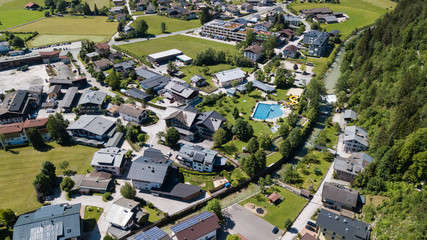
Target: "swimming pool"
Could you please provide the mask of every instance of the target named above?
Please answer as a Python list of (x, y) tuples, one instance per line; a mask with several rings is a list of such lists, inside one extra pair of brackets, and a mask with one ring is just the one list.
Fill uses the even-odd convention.
[(258, 103), (258, 104), (253, 115), (253, 118), (263, 120), (268, 119), (272, 119), (277, 118), (283, 116), (283, 111), (281, 108), (282, 106), (278, 104), (274, 104)]

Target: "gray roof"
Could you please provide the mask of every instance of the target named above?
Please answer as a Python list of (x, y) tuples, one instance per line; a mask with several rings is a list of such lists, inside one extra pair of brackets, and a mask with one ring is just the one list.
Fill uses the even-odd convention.
[(79, 101), (78, 105), (91, 104), (97, 105), (101, 105), (104, 101), (105, 98), (107, 94), (103, 92), (97, 91), (87, 90), (82, 96)]
[(67, 129), (70, 130), (75, 130), (80, 129), (93, 133), (97, 135), (103, 135), (108, 133), (114, 126), (115, 128), (115, 122), (112, 121), (102, 117), (96, 116), (86, 115), (82, 115), (77, 121), (73, 122), (69, 125)]
[(285, 21), (301, 21), (301, 18), (299, 17), (294, 16), (290, 15), (285, 15), (283, 16)]
[(190, 111), (177, 108), (173, 107), (169, 107), (166, 112), (170, 112), (173, 111), (170, 115), (164, 118), (164, 120), (167, 120), (175, 118), (176, 119), (188, 127), (192, 126), (197, 116), (198, 112)]
[(66, 204), (45, 206), (31, 213), (21, 215), (18, 219), (14, 226), (13, 239), (23, 239), (46, 240), (62, 240), (66, 239), (77, 238), (81, 236), (80, 212), (81, 204), (70, 205)]
[(55, 93), (59, 93), (61, 90), (61, 86), (59, 85), (54, 85), (52, 86), (48, 89), (47, 94)]
[(212, 165), (214, 162), (217, 156), (218, 152), (208, 149), (202, 147), (197, 145), (192, 145), (184, 144), (181, 148), (178, 154), (178, 156), (179, 156), (185, 160), (193, 162), (203, 163), (208, 165)]
[(115, 167), (120, 168), (123, 163), (124, 157), (126, 152), (116, 147), (109, 147), (107, 148), (101, 149), (96, 152), (95, 153), (90, 164), (92, 166), (102, 166)]
[(360, 221), (355, 219), (353, 219), (338, 215), (325, 209), (321, 209), (318, 216), (316, 223), (321, 229), (326, 229), (330, 232), (334, 232), (338, 235), (344, 236), (346, 240), (366, 240), (370, 239), (370, 228), (369, 224)]
[(24, 111), (27, 100), (27, 91), (25, 90), (18, 90), (7, 94), (4, 99), (2, 103), (0, 103), (0, 112), (8, 112), (6, 111), (13, 112), (20, 112)]
[(152, 88), (161, 88), (167, 85), (170, 80), (169, 78), (158, 73), (142, 68), (136, 70), (136, 74), (145, 79), (140, 82), (141, 86), (145, 89)]
[(198, 91), (198, 90), (192, 88), (184, 85), (185, 84), (179, 84), (181, 83), (170, 81), (164, 88), (174, 94), (186, 99), (197, 96), (199, 92)]
[(338, 30), (333, 30), (329, 32), (330, 35), (334, 35), (335, 36), (339, 34), (341, 32)]
[(222, 82), (231, 81), (245, 77), (245, 73), (239, 68), (235, 68), (237, 69), (226, 70), (228, 71), (222, 71), (214, 74), (219, 81)]
[(325, 8), (320, 8), (304, 9), (299, 11), (303, 14), (307, 14), (324, 13), (332, 13), (332, 11), (327, 7), (323, 7)]
[(171, 56), (175, 56), (182, 55), (183, 53), (183, 52), (177, 49), (172, 49), (170, 50), (169, 50), (152, 54), (151, 54), (147, 56), (155, 60), (158, 59)]
[(348, 109), (346, 111), (345, 109), (344, 115), (344, 119), (349, 119), (356, 120), (357, 117), (357, 113), (355, 111)]
[(63, 98), (63, 100), (59, 103), (59, 107), (64, 108), (70, 108), (72, 105), (74, 99), (77, 93), (78, 89), (78, 87), (69, 87), (67, 91)]
[(139, 203), (133, 200), (127, 199), (123, 197), (118, 200), (112, 204), (108, 212), (105, 217), (105, 220), (110, 223), (123, 227), (125, 227), (133, 218), (136, 212), (134, 210), (138, 205)]
[(125, 91), (125, 94), (131, 97), (142, 100), (148, 97), (150, 95), (148, 95), (144, 92), (136, 88), (131, 88), (133, 89), (129, 89)]
[(87, 53), (86, 56), (90, 58), (92, 57), (96, 57), (99, 56), (99, 53), (95, 52), (90, 52), (92, 53)]
[(309, 44), (321, 46), (322, 45), (329, 39), (329, 34), (325, 32), (323, 32), (316, 30), (312, 30), (304, 34), (304, 36), (303, 41), (302, 39), (303, 44)]
[(123, 68), (124, 70), (131, 69), (133, 68), (135, 64), (133, 60), (130, 60), (126, 61), (114, 64), (113, 66), (115, 69), (118, 68)]
[(204, 77), (199, 75), (195, 75), (191, 78), (191, 82), (194, 83), (196, 83), (200, 81), (204, 81), (207, 79)]
[(324, 17), (325, 21), (328, 22), (337, 22), (338, 20), (335, 16), (331, 15), (333, 16), (328, 16)]
[(322, 197), (326, 199), (330, 200), (347, 205), (352, 207), (356, 207), (357, 205), (359, 194), (357, 191), (349, 188), (347, 188), (341, 185), (330, 182), (325, 182), (323, 188), (322, 193)]
[(369, 147), (368, 136), (367, 132), (363, 128), (356, 126), (348, 126), (345, 128), (345, 132), (344, 141), (350, 141), (354, 140), (367, 147)]
[(169, 167), (172, 162), (164, 158), (162, 153), (162, 157), (159, 156), (158, 152), (147, 149), (144, 153), (144, 156), (139, 157), (132, 162), (127, 178), (129, 179), (141, 181), (158, 183), (163, 184), (167, 171)]
[(270, 86), (257, 80), (253, 80), (255, 81), (252, 81), (253, 85), (253, 87), (255, 87), (263, 91), (268, 93), (273, 92), (276, 90), (275, 87)]
[(197, 116), (197, 120), (196, 124), (200, 126), (202, 126), (209, 129), (214, 132), (220, 128), (222, 123), (226, 121), (227, 119), (220, 114), (214, 110), (212, 111), (202, 113)]
[(109, 139), (105, 145), (105, 147), (117, 147), (120, 142), (121, 141), (123, 137), (123, 133), (121, 132), (116, 132), (113, 137)]

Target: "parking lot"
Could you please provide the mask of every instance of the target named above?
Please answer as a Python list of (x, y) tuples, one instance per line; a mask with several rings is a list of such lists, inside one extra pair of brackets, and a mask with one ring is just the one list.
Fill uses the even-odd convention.
[(45, 69), (44, 63), (39, 65), (29, 66), (29, 69), (26, 71), (19, 71), (15, 68), (10, 70), (0, 71), (0, 92), (4, 92), (13, 88), (17, 90), (28, 90), (29, 86), (36, 85), (44, 85), (44, 91), (48, 91), (48, 82), (45, 80), (49, 77)]
[(226, 222), (222, 229), (230, 234), (235, 234), (239, 233), (248, 239), (251, 240), (267, 239), (271, 240), (276, 239), (280, 239), (283, 234), (283, 230), (279, 230), (275, 235), (272, 231), (275, 226), (266, 221), (247, 210), (239, 204), (235, 204), (221, 211), (224, 217)]

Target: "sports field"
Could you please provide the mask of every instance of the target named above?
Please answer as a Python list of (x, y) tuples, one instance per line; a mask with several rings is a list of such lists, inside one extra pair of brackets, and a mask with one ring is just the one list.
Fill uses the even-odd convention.
[(237, 53), (235, 46), (217, 42), (202, 39), (183, 35), (175, 35), (166, 37), (128, 44), (120, 45), (120, 47), (133, 53), (140, 56), (143, 55), (147, 55), (158, 52), (168, 50), (175, 48), (183, 51), (185, 55), (195, 58), (197, 54), (209, 48)]
[(36, 31), (40, 34), (33, 40), (28, 43), (32, 46), (36, 46), (76, 40), (90, 39), (97, 42), (108, 41), (116, 31), (117, 27), (117, 23), (113, 22), (106, 22), (107, 18), (105, 17), (90, 17), (71, 16), (67, 17), (56, 17), (48, 18), (32, 23), (26, 24), (26, 25), (11, 29), (10, 31), (23, 32), (32, 31)]
[(173, 32), (196, 28), (201, 27), (200, 20), (198, 19), (188, 21), (170, 18), (169, 18), (165, 16), (151, 15), (146, 15), (148, 16), (144, 16), (138, 17), (144, 19), (147, 23), (149, 27), (148, 32), (149, 33), (153, 35), (157, 35), (162, 34), (161, 27), (161, 22), (165, 22), (167, 28), (166, 32)]
[[(51, 161), (57, 166), (61, 162), (65, 160), (69, 162), (69, 169), (77, 171), (77, 173), (82, 174), (86, 173), (94, 153), (99, 149), (79, 145), (67, 147), (63, 147), (55, 143), (47, 143), (53, 148), (46, 152), (37, 151), (30, 147), (15, 148), (8, 151), (0, 151), (0, 208), (10, 208), (17, 213), (21, 213), (35, 209), (42, 205), (36, 201), (36, 194), (32, 182), (34, 178), (40, 171), (41, 163), (46, 160)], [(57, 167), (57, 174), (61, 174)]]
[(373, 23), (383, 14), (388, 11), (386, 8), (391, 8), (389, 7), (397, 5), (391, 1), (387, 0), (341, 0), (340, 4), (324, 3), (302, 3), (296, 2), (292, 3), (289, 7), (294, 9), (297, 11), (304, 9), (310, 9), (315, 8), (328, 7), (334, 12), (343, 12), (349, 16), (349, 19), (345, 21), (340, 23), (330, 24), (322, 24), (322, 27), (325, 27), (328, 32), (335, 29), (339, 30), (344, 37), (348, 36), (355, 28), (359, 28)]

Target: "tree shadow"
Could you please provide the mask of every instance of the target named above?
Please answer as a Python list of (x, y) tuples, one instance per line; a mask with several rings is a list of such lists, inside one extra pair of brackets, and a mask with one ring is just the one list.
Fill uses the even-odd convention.
[(91, 218), (89, 219), (85, 219), (84, 222), (84, 232), (88, 232), (92, 231), (95, 227), (97, 223), (95, 218)]
[(47, 152), (54, 148), (53, 146), (46, 144), (41, 145), (43, 146), (39, 146), (35, 148), (36, 151), (43, 152)]

